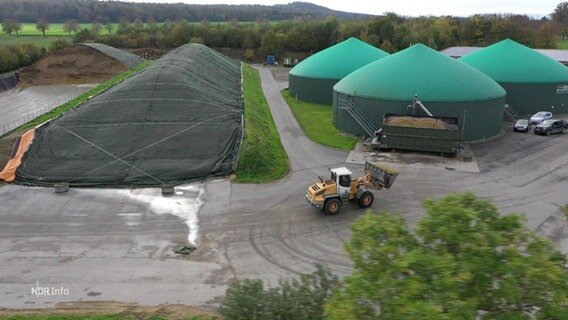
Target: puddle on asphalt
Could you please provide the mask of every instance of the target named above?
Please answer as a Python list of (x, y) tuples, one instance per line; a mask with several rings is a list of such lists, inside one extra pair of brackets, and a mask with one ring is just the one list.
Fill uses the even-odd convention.
[(189, 185), (191, 186), (181, 186), (175, 187), (175, 194), (171, 195), (162, 195), (161, 189), (157, 188), (145, 189), (139, 189), (131, 190), (129, 195), (131, 198), (148, 205), (153, 213), (160, 215), (169, 214), (179, 217), (187, 226), (189, 230), (188, 235), (188, 242), (194, 246), (199, 246), (199, 236), (198, 213), (204, 202), (203, 200), (204, 190), (203, 186)]

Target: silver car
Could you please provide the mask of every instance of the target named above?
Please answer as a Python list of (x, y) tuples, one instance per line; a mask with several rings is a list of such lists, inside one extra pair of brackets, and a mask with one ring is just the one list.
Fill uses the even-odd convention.
[(515, 124), (513, 128), (514, 131), (519, 132), (528, 132), (531, 128), (531, 126), (528, 119), (519, 119)]
[(530, 120), (530, 124), (539, 124), (543, 121), (548, 119), (552, 119), (553, 116), (551, 112), (541, 111), (542, 112), (538, 112), (531, 117)]

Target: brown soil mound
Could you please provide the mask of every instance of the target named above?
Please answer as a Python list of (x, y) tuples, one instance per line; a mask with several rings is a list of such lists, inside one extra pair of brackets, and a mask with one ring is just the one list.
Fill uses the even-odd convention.
[(24, 132), (16, 132), (18, 133), (13, 133), (8, 136), (7, 136), (0, 138), (0, 171), (2, 171), (10, 159), (11, 154), (18, 137)]
[(37, 62), (21, 71), (19, 77), (21, 86), (68, 84), (100, 83), (128, 69), (116, 60), (94, 49), (80, 45), (76, 45), (59, 50), (48, 54)]
[(426, 118), (402, 117), (391, 117), (386, 120), (386, 124), (393, 125), (409, 127), (422, 128), (447, 129), (448, 128), (447, 124), (442, 121), (436, 119)]

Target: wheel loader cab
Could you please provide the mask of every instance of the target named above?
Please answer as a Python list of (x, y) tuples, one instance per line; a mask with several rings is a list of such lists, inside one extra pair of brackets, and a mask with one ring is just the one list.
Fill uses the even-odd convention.
[(351, 184), (351, 178), (352, 172), (347, 169), (348, 168), (342, 167), (330, 169), (331, 173), (331, 178), (337, 186), (337, 190), (338, 194), (343, 195), (350, 192)]

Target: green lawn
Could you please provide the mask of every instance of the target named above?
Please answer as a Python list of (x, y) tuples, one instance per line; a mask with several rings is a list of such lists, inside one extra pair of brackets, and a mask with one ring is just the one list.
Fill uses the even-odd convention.
[(46, 37), (40, 36), (20, 36), (18, 37), (14, 36), (10, 37), (2, 34), (0, 37), (0, 45), (15, 45), (25, 43), (31, 43), (39, 47), (49, 48), (51, 42), (57, 39), (64, 39), (71, 42), (71, 37), (65, 36), (50, 36)]
[[(49, 28), (46, 32), (46, 36), (69, 36), (68, 32), (65, 32), (63, 27), (65, 23), (50, 23)], [(20, 36), (40, 36), (42, 35), (41, 31), (37, 30), (35, 23), (22, 23), (22, 29), (19, 33)], [(88, 23), (80, 23), (80, 29), (86, 28), (90, 30), (92, 24)], [(103, 26), (101, 30), (101, 34), (107, 34), (108, 30)], [(118, 24), (113, 24), (113, 30), (117, 30)], [(73, 35), (73, 33), (70, 34)]]
[(557, 48), (560, 49), (568, 49), (568, 40), (558, 40), (557, 44)]
[(358, 140), (357, 138), (343, 133), (335, 128), (332, 123), (332, 107), (330, 106), (298, 101), (291, 97), (287, 89), (282, 91), (282, 94), (299, 124), (307, 136), (313, 141), (320, 144), (331, 147), (346, 150), (352, 150), (356, 144)]
[(280, 138), (267, 103), (260, 85), (260, 79), (258, 71), (245, 64), (243, 65), (244, 89), (244, 98), (245, 136), (236, 173), (235, 181), (247, 183), (258, 183), (271, 181), (286, 175), (289, 169), (287, 156), (281, 143)]

